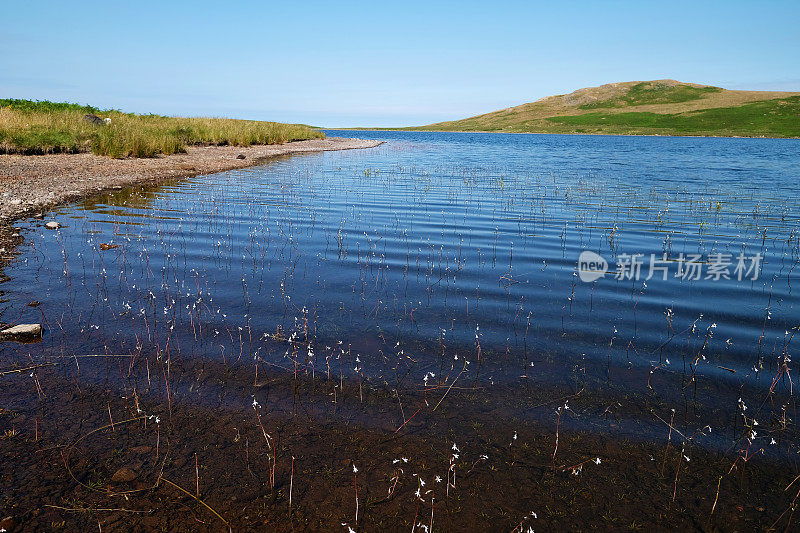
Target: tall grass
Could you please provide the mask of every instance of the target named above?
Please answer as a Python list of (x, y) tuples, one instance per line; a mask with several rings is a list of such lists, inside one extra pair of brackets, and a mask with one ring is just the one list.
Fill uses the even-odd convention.
[[(247, 146), (258, 144), (277, 144), (290, 141), (323, 138), (324, 134), (305, 125), (270, 122), (214, 118), (181, 118), (123, 113), (119, 111), (101, 111), (90, 106), (39, 101), (0, 99), (0, 153), (13, 153), (30, 154), (91, 152), (116, 158), (131, 157), (153, 157), (159, 154), (183, 153), (188, 145), (224, 145)], [(110, 124), (97, 125), (84, 120), (84, 115), (90, 112), (111, 120)]]

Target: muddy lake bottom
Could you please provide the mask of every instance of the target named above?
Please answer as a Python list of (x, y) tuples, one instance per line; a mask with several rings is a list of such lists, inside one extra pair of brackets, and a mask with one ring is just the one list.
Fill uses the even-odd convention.
[[(58, 208), (43, 218), (16, 221), (15, 259), (2, 270), (0, 323), (43, 323), (41, 342), (0, 344), (0, 520), (8, 531), (203, 531), (660, 530), (793, 530), (800, 489), (792, 354), (800, 307), (795, 291), (800, 250), (797, 140), (582, 137), (390, 132), (359, 132), (388, 142), (369, 150), (296, 156), (240, 170), (115, 192)], [(632, 254), (667, 258), (668, 275), (580, 280), (576, 261), (586, 249), (608, 260), (611, 270)], [(732, 256), (728, 278), (676, 277), (678, 258), (692, 254), (708, 269), (713, 253)], [(733, 272), (737, 255), (762, 258), (742, 280)]]

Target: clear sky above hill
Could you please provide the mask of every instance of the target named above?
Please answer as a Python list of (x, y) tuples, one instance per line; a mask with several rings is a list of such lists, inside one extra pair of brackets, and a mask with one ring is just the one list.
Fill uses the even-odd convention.
[(456, 119), (608, 82), (667, 78), (743, 89), (800, 91), (800, 1), (788, 1), (552, 2), (415, 2), (272, 2), (73, 2), (63, 1), (3, 2), (0, 19), (0, 96), (78, 102), (136, 112), (182, 115), (210, 115), (309, 123), (322, 126), (405, 126)]

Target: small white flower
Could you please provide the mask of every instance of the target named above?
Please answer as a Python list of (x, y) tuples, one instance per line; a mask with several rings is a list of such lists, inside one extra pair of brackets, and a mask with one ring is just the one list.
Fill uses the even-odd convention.
[(356, 473), (358, 472), (358, 470), (356, 466), (355, 465), (354, 463), (353, 465), (353, 472)]
[(598, 465), (601, 464), (601, 460), (598, 456), (594, 461), (594, 463)]

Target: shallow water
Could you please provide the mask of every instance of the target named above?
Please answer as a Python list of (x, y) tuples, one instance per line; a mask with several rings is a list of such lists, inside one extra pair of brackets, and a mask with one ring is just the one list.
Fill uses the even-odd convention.
[[(379, 148), (287, 157), (246, 169), (188, 179), (153, 188), (120, 191), (90, 203), (65, 205), (49, 216), (63, 224), (57, 232), (44, 229), (42, 220), (20, 221), (26, 241), (17, 260), (4, 271), (2, 322), (44, 322), (47, 328), (41, 344), (0, 344), (3, 360), (71, 354), (170, 353), (249, 364), (254, 360), (286, 368), (296, 365), (298, 356), (268, 335), (314, 340), (302, 360), (317, 370), (370, 380), (405, 379), (421, 385), (425, 375), (469, 360), (468, 372), (481, 383), (511, 385), (545, 367), (555, 376), (583, 360), (597, 368), (613, 366), (696, 376), (736, 391), (745, 387), (764, 393), (778, 377), (778, 390), (789, 390), (784, 368), (800, 318), (800, 175), (800, 142), (793, 140), (336, 131), (328, 135), (387, 139)], [(595, 282), (583, 282), (578, 274), (578, 256), (587, 249), (607, 259), (611, 269), (628, 254), (643, 254), (640, 279), (615, 279), (613, 271)], [(699, 254), (703, 270), (699, 280), (676, 278), (679, 255)], [(729, 254), (728, 279), (706, 279), (712, 254)], [(667, 254), (667, 280), (659, 271), (648, 281), (650, 255)], [(736, 270), (737, 255), (744, 254), (746, 269), (757, 253), (764, 259), (740, 280)]]

